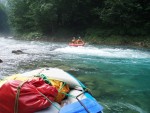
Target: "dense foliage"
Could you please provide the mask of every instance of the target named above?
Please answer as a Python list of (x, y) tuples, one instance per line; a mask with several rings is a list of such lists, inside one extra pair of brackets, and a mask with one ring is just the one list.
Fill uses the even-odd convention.
[(109, 36), (110, 35), (122, 35), (139, 36), (149, 35), (150, 31), (150, 4), (149, 0), (37, 0), (9, 0), (8, 5), (9, 3), (9, 15), (11, 24), (16, 32), (21, 33), (40, 32), (44, 34), (50, 34), (55, 32), (61, 29), (68, 29), (74, 31), (78, 33), (90, 34), (94, 32), (101, 36), (105, 35)]

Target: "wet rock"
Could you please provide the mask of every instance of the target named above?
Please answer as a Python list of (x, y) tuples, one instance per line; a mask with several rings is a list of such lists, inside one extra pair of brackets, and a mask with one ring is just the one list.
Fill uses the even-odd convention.
[(3, 62), (0, 58), (0, 63), (2, 63)]
[(23, 54), (24, 52), (20, 50), (12, 50), (12, 53), (17, 54)]

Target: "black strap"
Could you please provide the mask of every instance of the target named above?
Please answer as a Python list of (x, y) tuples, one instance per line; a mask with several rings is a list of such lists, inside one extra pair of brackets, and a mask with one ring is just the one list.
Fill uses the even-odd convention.
[(80, 101), (78, 97), (86, 92), (85, 90), (84, 92), (83, 92), (77, 96), (76, 97), (76, 98), (79, 102), (84, 108), (87, 112), (87, 113), (91, 113), (90, 112), (84, 104)]

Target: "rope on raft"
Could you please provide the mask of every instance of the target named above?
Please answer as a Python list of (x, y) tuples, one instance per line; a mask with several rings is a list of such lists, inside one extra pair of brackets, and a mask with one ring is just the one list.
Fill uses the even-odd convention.
[[(78, 97), (85, 93), (85, 92), (89, 92), (92, 96), (92, 94), (89, 88), (85, 87), (82, 83), (81, 86), (77, 85), (74, 85), (74, 87), (80, 87), (84, 90), (79, 90), (83, 92), (82, 93), (76, 96), (69, 94), (65, 93), (67, 92), (62, 92), (61, 90), (66, 84), (66, 82), (63, 82), (63, 85), (59, 88), (58, 92), (59, 92), (67, 96), (77, 99), (77, 100), (84, 108), (87, 112), (88, 113), (90, 113), (86, 106), (80, 101)], [(48, 79), (46, 75), (42, 74), (34, 75), (37, 77), (41, 77), (46, 83), (51, 84), (49, 79)], [(59, 109), (53, 102), (52, 104), (52, 101), (48, 99), (45, 95), (40, 92), (39, 93), (47, 99), (56, 109), (60, 111), (60, 107)], [(75, 89), (78, 90), (80, 89)]]

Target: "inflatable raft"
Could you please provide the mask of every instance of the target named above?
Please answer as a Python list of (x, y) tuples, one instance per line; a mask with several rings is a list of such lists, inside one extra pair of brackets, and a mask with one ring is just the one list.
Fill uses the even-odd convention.
[[(53, 113), (102, 113), (103, 108), (97, 100), (92, 96), (87, 87), (80, 82), (80, 81), (70, 74), (60, 69), (56, 68), (43, 68), (21, 74), (13, 75), (0, 82), (0, 99), (1, 97), (0, 104), (0, 113)], [(59, 97), (57, 98), (53, 99), (54, 95), (55, 96)], [(8, 91), (11, 90), (11, 92)], [(34, 90), (34, 92), (31, 91)], [(6, 92), (4, 93), (1, 92)], [(38, 108), (35, 107), (40, 107)]]
[(73, 43), (69, 43), (69, 46), (74, 46), (76, 47), (80, 46), (84, 46), (86, 44), (84, 43), (78, 43), (80, 44)]

